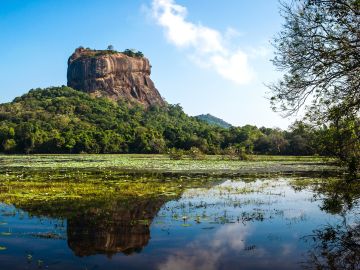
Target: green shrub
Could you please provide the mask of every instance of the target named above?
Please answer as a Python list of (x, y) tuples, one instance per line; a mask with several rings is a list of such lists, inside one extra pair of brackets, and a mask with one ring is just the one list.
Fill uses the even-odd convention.
[(230, 147), (225, 148), (222, 153), (224, 158), (225, 156), (228, 159), (236, 159), (236, 149), (232, 146), (228, 146)]
[(240, 160), (249, 160), (249, 157), (246, 152), (245, 147), (238, 147), (236, 150), (236, 157)]
[(189, 151), (188, 149), (188, 155), (191, 159), (198, 160), (204, 159), (205, 157), (204, 153), (198, 148), (196, 147), (191, 147)]
[(122, 53), (130, 57), (140, 58), (144, 57), (144, 54), (140, 51), (138, 51), (134, 49), (127, 49), (122, 52)]
[(184, 151), (180, 149), (173, 148), (168, 151), (169, 158), (173, 160), (180, 160), (184, 158)]
[(249, 160), (249, 157), (247, 153), (246, 152), (245, 147), (237, 146), (230, 146), (226, 148), (225, 148), (223, 152), (223, 155), (227, 156), (228, 159), (235, 160)]
[(8, 139), (6, 140), (5, 140), (3, 144), (3, 148), (5, 153), (13, 153), (16, 149), (16, 145), (17, 147), (16, 141), (13, 139)]

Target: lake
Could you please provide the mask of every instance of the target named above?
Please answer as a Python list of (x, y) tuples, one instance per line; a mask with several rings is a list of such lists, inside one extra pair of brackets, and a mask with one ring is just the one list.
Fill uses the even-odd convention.
[(67, 175), (63, 172), (56, 175), (10, 175), (0, 184), (0, 269), (170, 269), (305, 269), (360, 269), (360, 205), (360, 183), (348, 183), (337, 178), (300, 176), (236, 177), (177, 177), (137, 175), (115, 175), (107, 176), (94, 174), (79, 179), (79, 172), (65, 179), (60, 175)]

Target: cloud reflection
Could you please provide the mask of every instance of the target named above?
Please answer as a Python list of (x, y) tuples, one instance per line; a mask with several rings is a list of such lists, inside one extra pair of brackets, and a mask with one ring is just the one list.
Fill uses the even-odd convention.
[(229, 253), (239, 253), (245, 250), (246, 244), (246, 238), (251, 235), (252, 231), (251, 226), (240, 223), (234, 224), (227, 224), (219, 228), (212, 236), (204, 235), (192, 242), (186, 247), (180, 251), (178, 251), (168, 257), (165, 262), (159, 265), (158, 269), (163, 270), (181, 270), (185, 269), (190, 270), (190, 269), (209, 270), (218, 269), (218, 265), (222, 257), (226, 256)]

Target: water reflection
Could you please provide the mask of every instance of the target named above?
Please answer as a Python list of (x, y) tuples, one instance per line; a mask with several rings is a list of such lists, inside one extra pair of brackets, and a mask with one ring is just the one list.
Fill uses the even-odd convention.
[[(28, 193), (19, 200), (13, 202), (17, 208), (26, 211), (12, 210), (0, 211), (0, 246), (7, 246), (0, 255), (6, 255), (0, 262), (0, 268), (35, 269), (37, 264), (22, 265), (30, 255), (37, 260), (45, 261), (43, 266), (49, 269), (151, 269), (290, 269), (314, 268), (319, 269), (359, 269), (360, 240), (359, 209), (360, 183), (346, 183), (337, 179), (285, 178), (278, 177), (273, 179), (219, 179), (212, 184), (188, 186), (174, 193), (173, 186), (184, 187), (179, 182), (171, 182), (171, 188), (161, 189), (164, 181), (147, 183), (142, 179), (136, 191), (146, 187), (145, 195), (128, 196), (128, 192), (116, 182), (110, 182), (93, 196), (80, 196), (85, 188), (93, 193), (92, 187), (83, 186), (77, 194), (65, 191), (66, 197), (62, 196), (33, 200), (34, 196)], [(1, 195), (0, 200), (10, 203), (14, 194), (26, 194), (24, 189), (13, 190), (8, 197)], [(49, 188), (36, 184), (38, 192), (49, 192)], [(1, 210), (9, 207), (0, 205)], [(116, 191), (109, 196), (111, 189)], [(160, 192), (157, 197), (153, 191)]]
[(150, 239), (150, 226), (153, 219), (165, 201), (161, 199), (146, 200), (126, 201), (126, 203), (119, 201), (115, 203), (113, 207), (105, 209), (97, 208), (93, 208), (84, 213), (80, 213), (75, 217), (68, 219), (67, 228), (68, 245), (74, 252), (78, 256), (86, 256), (98, 254), (105, 254), (110, 256), (120, 252), (130, 255), (134, 252), (141, 252), (142, 248), (147, 245)]
[(251, 225), (245, 225), (241, 223), (239, 224), (229, 224), (220, 228), (213, 233), (209, 239), (208, 235), (204, 235), (189, 244), (183, 249), (177, 251), (171, 255), (163, 262), (159, 266), (159, 270), (188, 269), (213, 270), (218, 269), (221, 262), (229, 253), (236, 256), (246, 249), (248, 250), (253, 249), (256, 254), (261, 257), (261, 255), (264, 251), (260, 249), (256, 249), (251, 246), (247, 247), (247, 237), (252, 234), (252, 230)]
[(342, 224), (344, 225), (327, 225), (320, 229), (314, 231), (312, 238), (313, 247), (309, 254), (309, 260), (308, 264), (317, 269), (360, 269), (360, 226), (358, 222), (350, 225)]
[(304, 240), (310, 243), (312, 247), (309, 251), (308, 261), (305, 265), (318, 269), (360, 269), (360, 211), (359, 207), (360, 189), (360, 182), (335, 181), (315, 188), (315, 197), (320, 198), (321, 204), (320, 208), (324, 211), (330, 214), (339, 216), (339, 222), (335, 224), (326, 224), (317, 229), (313, 230), (313, 234), (304, 237)]

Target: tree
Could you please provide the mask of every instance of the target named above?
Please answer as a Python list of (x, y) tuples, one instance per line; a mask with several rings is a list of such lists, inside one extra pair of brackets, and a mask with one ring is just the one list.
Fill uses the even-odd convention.
[(335, 110), (331, 110), (330, 115), (333, 120), (329, 125), (328, 130), (328, 136), (327, 140), (325, 144), (331, 145), (331, 150), (333, 155), (339, 157), (340, 161), (347, 167), (351, 178), (356, 178), (356, 173), (359, 169), (360, 159), (360, 120), (357, 116), (351, 115), (342, 115), (339, 111)]
[[(357, 117), (360, 109), (360, 15), (360, 0), (297, 0), (287, 4), (283, 2), (281, 13), (285, 20), (282, 31), (275, 38), (273, 44), (276, 50), (275, 57), (272, 61), (277, 68), (285, 73), (281, 80), (269, 86), (272, 92), (271, 102), (274, 110), (285, 112), (285, 117), (298, 112), (304, 105), (307, 109), (307, 115), (308, 119), (322, 123), (332, 124), (341, 117), (353, 119)], [(360, 163), (358, 159), (356, 167), (360, 167)]]
[(286, 73), (281, 81), (270, 86), (273, 92), (272, 101), (275, 108), (291, 113), (296, 112), (305, 104), (308, 99), (312, 100), (313, 109), (323, 109), (326, 114), (329, 106), (340, 105), (350, 112), (358, 112), (360, 107), (360, 56), (360, 0), (298, 0), (290, 2), (293, 4), (282, 4), (282, 15), (285, 19), (283, 29), (274, 40), (273, 44), (276, 50), (275, 58), (273, 60), (273, 64)]
[(135, 49), (127, 49), (122, 52), (122, 53), (130, 57), (135, 57), (139, 58), (144, 57), (144, 54), (142, 52)]
[(318, 143), (319, 142), (315, 143), (318, 139), (315, 134), (315, 132), (312, 127), (312, 126), (305, 123), (301, 121), (295, 121), (290, 128), (290, 132), (286, 132), (286, 138), (289, 142), (289, 145), (287, 151), (288, 154), (297, 155), (308, 155), (319, 154), (316, 151)]
[(135, 54), (136, 57), (140, 58), (144, 57), (144, 55), (141, 51), (137, 51)]
[(9, 139), (5, 140), (3, 144), (3, 148), (5, 153), (11, 153), (15, 151), (16, 147), (16, 143), (14, 139)]
[(107, 50), (113, 51), (114, 50), (114, 46), (112, 45), (108, 45)]
[(136, 50), (132, 49), (125, 49), (122, 53), (130, 57), (134, 57), (136, 52)]
[(288, 143), (286, 139), (284, 137), (281, 131), (277, 130), (275, 130), (267, 137), (269, 137), (270, 145), (270, 150), (272, 154), (280, 154), (285, 150), (288, 145)]

